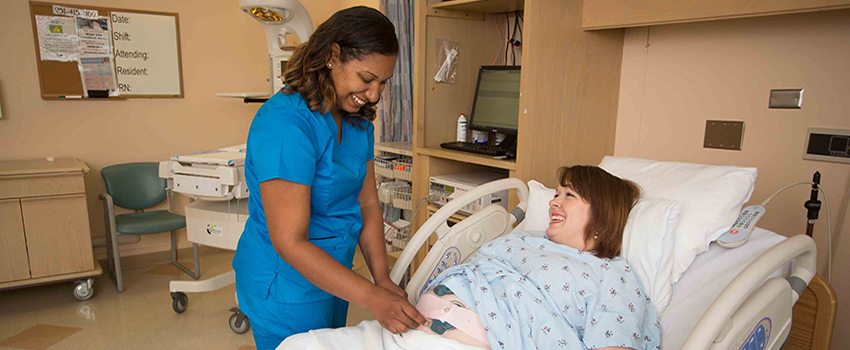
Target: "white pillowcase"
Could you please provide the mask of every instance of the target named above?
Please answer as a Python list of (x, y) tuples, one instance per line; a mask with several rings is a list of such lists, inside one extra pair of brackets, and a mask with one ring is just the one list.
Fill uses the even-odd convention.
[(659, 316), (667, 308), (672, 296), (672, 273), (674, 266), (674, 245), (675, 239), (674, 230), (679, 220), (680, 210), (680, 202), (661, 199), (640, 199), (631, 210), (624, 232), (621, 254), (628, 262), (637, 275), (654, 305)]
[[(660, 316), (668, 304), (672, 295), (672, 273), (674, 262), (674, 239), (673, 231), (679, 218), (680, 206), (678, 202), (660, 199), (640, 199), (630, 212), (623, 238), (622, 254), (637, 275)], [(523, 222), (525, 231), (545, 231), (549, 226), (548, 203), (553, 197), (556, 191), (534, 180), (528, 181), (529, 193), (526, 218)]]
[(644, 198), (659, 198), (681, 202), (680, 222), (674, 232), (675, 238), (674, 249), (675, 259), (672, 273), (673, 283), (677, 282), (685, 270), (690, 266), (697, 254), (708, 250), (709, 244), (729, 229), (739, 215), (742, 205), (750, 199), (757, 175), (757, 169), (752, 167), (716, 166), (675, 162), (664, 162), (642, 159), (606, 156), (599, 166), (614, 175), (634, 181), (642, 187)]
[(526, 218), (523, 222), (525, 225), (525, 231), (545, 231), (549, 225), (549, 201), (553, 199), (556, 193), (555, 189), (548, 188), (538, 181), (532, 180), (528, 182), (529, 191), (528, 204), (526, 210)]

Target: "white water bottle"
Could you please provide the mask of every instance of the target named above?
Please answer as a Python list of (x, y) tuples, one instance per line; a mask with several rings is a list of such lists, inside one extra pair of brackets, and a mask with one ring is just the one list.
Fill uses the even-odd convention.
[(462, 113), (461, 113), (457, 121), (457, 142), (466, 142), (467, 134), (467, 120), (464, 114)]

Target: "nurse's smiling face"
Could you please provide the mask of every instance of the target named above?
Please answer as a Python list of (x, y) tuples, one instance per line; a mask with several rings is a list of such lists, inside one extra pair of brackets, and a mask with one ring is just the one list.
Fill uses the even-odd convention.
[(587, 251), (593, 249), (585, 241), (585, 234), (586, 228), (591, 216), (591, 205), (581, 197), (573, 189), (570, 183), (565, 186), (559, 186), (555, 196), (549, 203), (549, 211), (550, 223), (546, 233), (550, 241), (560, 244), (569, 246), (580, 250)]
[(341, 116), (342, 111), (349, 113), (358, 113), (363, 105), (377, 103), (386, 84), (388, 79), (392, 76), (396, 60), (396, 55), (369, 54), (359, 59), (351, 59), (343, 63), (338, 58), (339, 46), (334, 43), (334, 55), (328, 63), (328, 67), (331, 71), (331, 78), (336, 94), (336, 102), (330, 112), (335, 116)]

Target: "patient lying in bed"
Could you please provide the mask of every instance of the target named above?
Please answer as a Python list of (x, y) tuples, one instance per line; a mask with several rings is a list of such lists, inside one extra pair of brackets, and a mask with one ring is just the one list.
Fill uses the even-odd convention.
[[(550, 204), (550, 225), (546, 232), (519, 233), (499, 238), (484, 245), (467, 263), (448, 269), (435, 280), (417, 306), (429, 322), (415, 330), (395, 336), (383, 331), (382, 340), (369, 346), (379, 345), (384, 348), (431, 347), (436, 344), (410, 344), (415, 339), (421, 342), (437, 339), (458, 341), (456, 348), (475, 347), (497, 349), (584, 349), (625, 348), (645, 350), (660, 348), (660, 327), (655, 309), (625, 260), (618, 256), (628, 214), (640, 193), (635, 184), (614, 177), (598, 167), (574, 166), (560, 170), (560, 184), (557, 194)], [(304, 348), (307, 335), (296, 335), (284, 341), (280, 348)], [(356, 336), (356, 332), (349, 330), (315, 330)], [(317, 335), (311, 337), (308, 342), (322, 342), (331, 338)], [(347, 345), (346, 350), (359, 341), (351, 340), (337, 342)], [(432, 338), (419, 335), (418, 331), (431, 334)], [(316, 348), (333, 348), (320, 345)]]
[(626, 262), (622, 258), (600, 259), (589, 253), (567, 246), (555, 244), (544, 237), (535, 237), (534, 233), (519, 233), (501, 238), (482, 247), (469, 263), (448, 270), (435, 281), (439, 292), (443, 287), (451, 291), (444, 298), (462, 302), (464, 306), (475, 310), (481, 318), (489, 346), (471, 336), (453, 334), (456, 340), (474, 346), (497, 349), (552, 349), (561, 348), (574, 349), (616, 347), (639, 349), (655, 349), (660, 343), (660, 328), (655, 310)]

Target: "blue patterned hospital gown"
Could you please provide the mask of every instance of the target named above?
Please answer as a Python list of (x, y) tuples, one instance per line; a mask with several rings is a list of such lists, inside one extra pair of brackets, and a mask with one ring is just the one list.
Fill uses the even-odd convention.
[(480, 315), (492, 349), (590, 349), (619, 346), (643, 350), (660, 349), (660, 327), (656, 311), (628, 264), (623, 258), (600, 259), (587, 252), (551, 242), (538, 233), (518, 233), (499, 238), (483, 246), (470, 262), (449, 269), (432, 282), (431, 286), (443, 284)]

